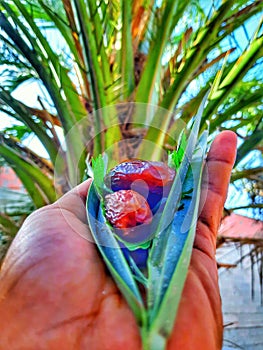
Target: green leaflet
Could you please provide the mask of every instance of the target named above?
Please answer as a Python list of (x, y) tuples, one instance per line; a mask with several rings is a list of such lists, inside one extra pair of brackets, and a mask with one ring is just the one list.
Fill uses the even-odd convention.
[(93, 158), (92, 159), (92, 163), (93, 181), (96, 191), (100, 198), (102, 198), (103, 191), (104, 185), (104, 177), (106, 173), (107, 167), (107, 159), (106, 155), (102, 156), (102, 155), (97, 156), (99, 157)]
[[(183, 209), (176, 212), (172, 222), (166, 230), (169, 233), (159, 238), (166, 240), (162, 258), (159, 262), (160, 272), (158, 270), (158, 284), (149, 282), (149, 288), (153, 287), (158, 289), (153, 305), (153, 311), (150, 315), (150, 320), (148, 341), (151, 349), (154, 349), (154, 345), (157, 341), (160, 349), (165, 348), (165, 344), (167, 339), (171, 333), (179, 304), (190, 261), (195, 233), (200, 193), (200, 188), (202, 173), (202, 166), (206, 150), (207, 137), (208, 133), (205, 131), (200, 140), (198, 151), (194, 156), (183, 186), (183, 191), (192, 188), (194, 189), (192, 194), (186, 198), (182, 199)], [(157, 278), (157, 273), (151, 275)]]
[(98, 248), (104, 260), (116, 283), (126, 299), (134, 314), (139, 324), (141, 324), (145, 318), (145, 311), (142, 299), (138, 289), (137, 284), (129, 266), (109, 226), (106, 222), (100, 203), (99, 199), (96, 193), (94, 183), (92, 183), (89, 190), (87, 202), (87, 215), (90, 229)]
[(180, 141), (178, 146), (176, 150), (169, 154), (168, 159), (168, 165), (173, 168), (177, 171), (179, 168), (184, 156), (185, 150), (187, 145), (187, 141), (185, 132), (183, 131), (181, 135)]

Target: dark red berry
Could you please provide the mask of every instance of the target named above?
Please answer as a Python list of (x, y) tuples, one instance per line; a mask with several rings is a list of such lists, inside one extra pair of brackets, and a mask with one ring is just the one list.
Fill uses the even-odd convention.
[(141, 160), (133, 160), (131, 161), (121, 163), (111, 170), (105, 177), (105, 184), (114, 191), (125, 190), (132, 189), (144, 196), (147, 200), (152, 210), (155, 208), (163, 197), (167, 197), (175, 175), (175, 170), (169, 167), (165, 164), (161, 162), (153, 162)]
[(132, 190), (121, 190), (105, 196), (105, 212), (107, 220), (116, 228), (123, 229), (134, 227), (138, 225), (143, 223), (147, 224), (151, 222), (152, 218), (152, 214), (149, 206), (145, 198), (138, 193)]
[(121, 163), (114, 168), (106, 175), (105, 180), (105, 184), (110, 187), (115, 191), (122, 189), (128, 189), (133, 182), (137, 180), (141, 180), (145, 181), (150, 188), (159, 187), (163, 187), (170, 184), (173, 180), (175, 175), (175, 170), (169, 167), (165, 164), (161, 162), (153, 162), (141, 160), (134, 160), (130, 161)]

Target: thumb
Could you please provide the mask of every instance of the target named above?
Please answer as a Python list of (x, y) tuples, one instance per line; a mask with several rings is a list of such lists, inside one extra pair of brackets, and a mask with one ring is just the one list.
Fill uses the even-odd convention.
[(80, 220), (84, 223), (87, 223), (86, 212), (86, 199), (88, 190), (92, 181), (90, 178), (79, 185), (75, 187), (67, 193), (61, 197), (61, 198), (51, 205), (51, 207), (55, 208), (59, 208), (63, 210), (69, 211), (72, 213)]

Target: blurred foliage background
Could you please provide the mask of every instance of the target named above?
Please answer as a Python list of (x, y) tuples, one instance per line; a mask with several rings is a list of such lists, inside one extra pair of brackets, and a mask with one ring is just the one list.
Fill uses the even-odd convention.
[[(203, 129), (209, 121), (211, 140), (219, 131), (227, 129), (235, 131), (239, 137), (238, 154), (231, 180), (231, 190), (227, 205), (228, 211), (240, 212), (257, 219), (263, 219), (263, 142), (262, 138), (263, 92), (263, 35), (262, 24), (263, 2), (259, 0), (250, 1), (244, 0), (207, 1), (151, 0), (0, 0), (0, 119), (13, 121), (6, 127), (2, 127), (0, 135), (0, 149), (1, 163), (12, 167), (22, 182), (26, 192), (2, 194), (0, 220), (1, 232), (9, 237), (14, 236), (25, 218), (33, 210), (53, 202), (73, 185), (85, 179), (86, 157), (96, 155), (111, 147), (119, 140), (138, 140), (129, 144), (134, 149), (140, 149), (140, 137), (154, 141), (156, 145), (169, 150), (176, 146), (177, 128), (176, 120), (180, 119), (186, 124), (191, 121), (206, 93), (212, 88), (202, 119)], [(159, 106), (170, 112), (162, 115), (149, 112), (137, 118), (128, 112), (126, 101)], [(45, 152), (31, 146), (29, 140), (38, 140)], [(117, 105), (109, 113), (105, 107)], [(146, 156), (153, 158), (155, 150)], [(147, 127), (150, 121), (156, 128)]]

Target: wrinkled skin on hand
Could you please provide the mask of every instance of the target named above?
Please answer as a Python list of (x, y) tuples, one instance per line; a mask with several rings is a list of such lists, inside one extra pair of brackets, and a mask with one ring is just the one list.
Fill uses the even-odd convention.
[[(61, 198), (58, 202), (34, 212), (26, 221), (15, 239), (2, 266), (0, 278), (0, 350), (55, 350), (59, 349), (68, 350), (116, 350), (120, 349), (131, 350), (141, 349), (140, 335), (133, 315), (105, 268), (94, 244), (87, 239), (89, 235), (85, 211), (85, 197), (90, 182), (86, 181)], [(203, 177), (202, 192), (203, 203), (201, 207), (191, 263), (173, 332), (169, 341), (168, 350), (176, 349), (185, 350), (220, 350), (222, 343), (222, 323), (221, 306), (217, 276), (217, 266), (214, 258), (216, 236), (226, 195), (231, 169), (235, 158), (236, 138), (232, 132), (224, 132), (217, 137), (212, 146), (207, 159), (207, 172)]]

